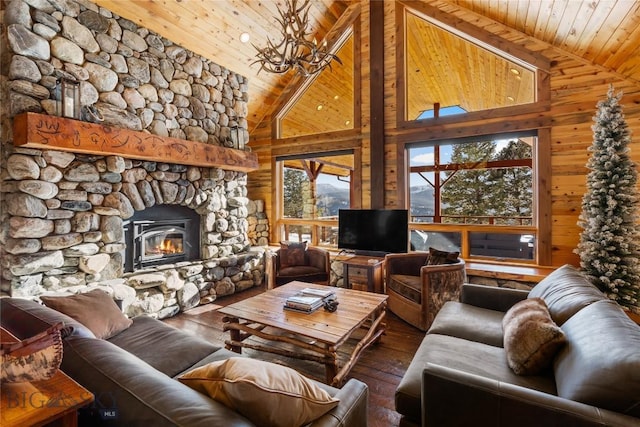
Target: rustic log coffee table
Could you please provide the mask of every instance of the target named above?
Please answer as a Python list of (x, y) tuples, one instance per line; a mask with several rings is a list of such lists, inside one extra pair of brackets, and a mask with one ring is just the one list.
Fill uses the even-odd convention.
[[(283, 309), (285, 300), (305, 288), (326, 288), (321, 285), (295, 281), (219, 309), (224, 315), (224, 331), (230, 331), (230, 339), (225, 341), (227, 349), (240, 353), (244, 347), (304, 360), (316, 361), (325, 365), (326, 383), (335, 386), (340, 386), (351, 369), (359, 358), (363, 350), (373, 343), (378, 341), (385, 330), (386, 295), (339, 288), (334, 288), (339, 304), (336, 312), (329, 312), (321, 308), (311, 313), (302, 313)], [(358, 340), (347, 361), (341, 365), (336, 351), (360, 329), (364, 329), (364, 336)], [(298, 351), (294, 351), (283, 348), (283, 344), (293, 345)], [(245, 342), (251, 335), (262, 339)]]

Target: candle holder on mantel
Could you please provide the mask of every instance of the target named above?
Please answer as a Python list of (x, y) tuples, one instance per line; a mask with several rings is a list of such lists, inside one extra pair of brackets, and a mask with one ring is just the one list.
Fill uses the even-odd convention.
[(57, 115), (60, 116), (76, 119), (80, 119), (80, 82), (65, 78), (60, 78), (57, 82), (56, 89), (57, 95)]
[(244, 150), (245, 148), (244, 137), (244, 133), (242, 129), (238, 126), (233, 126), (230, 130), (230, 140), (231, 138), (233, 148)]

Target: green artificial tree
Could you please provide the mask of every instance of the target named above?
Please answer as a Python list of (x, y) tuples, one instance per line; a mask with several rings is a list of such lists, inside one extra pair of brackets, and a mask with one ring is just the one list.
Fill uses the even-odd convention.
[(591, 156), (588, 162), (587, 190), (583, 197), (582, 208), (578, 223), (583, 228), (576, 253), (580, 254), (580, 264), (583, 271), (608, 297), (635, 313), (640, 313), (640, 229), (637, 222), (638, 193), (637, 188), (637, 172), (629, 154), (630, 133), (619, 103), (622, 94), (615, 95), (611, 86), (605, 100), (599, 101), (593, 127), (594, 137), (591, 148)]

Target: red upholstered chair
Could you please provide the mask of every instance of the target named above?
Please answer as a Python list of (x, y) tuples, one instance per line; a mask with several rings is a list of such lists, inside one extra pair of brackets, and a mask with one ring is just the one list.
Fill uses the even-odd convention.
[(270, 289), (296, 280), (305, 282), (328, 285), (330, 277), (330, 255), (328, 251), (317, 247), (307, 247), (306, 242), (298, 243), (293, 243), (283, 242), (280, 249), (267, 255), (267, 288)]
[(433, 265), (425, 265), (429, 256), (429, 252), (411, 252), (400, 254), (390, 254), (385, 257), (386, 273), (386, 288), (388, 297), (388, 309), (402, 319), (421, 330), (428, 330), (435, 316), (445, 302), (452, 300), (458, 300), (462, 284), (466, 281), (465, 261), (459, 258), (453, 263), (448, 263)]

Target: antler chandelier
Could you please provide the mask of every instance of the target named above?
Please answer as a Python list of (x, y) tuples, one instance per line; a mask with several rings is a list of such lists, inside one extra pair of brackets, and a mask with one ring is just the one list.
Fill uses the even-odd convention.
[(308, 31), (310, 0), (305, 0), (301, 7), (297, 7), (298, 0), (286, 0), (287, 6), (287, 12), (279, 11), (281, 19), (275, 18), (281, 26), (281, 39), (280, 43), (274, 43), (268, 38), (266, 47), (261, 49), (254, 45), (257, 51), (257, 60), (251, 64), (260, 63), (261, 67), (258, 72), (263, 70), (268, 72), (281, 74), (293, 69), (304, 77), (318, 73), (328, 66), (331, 70), (331, 61), (335, 59), (338, 63), (343, 64), (336, 55), (329, 52), (326, 41), (319, 46), (315, 38), (308, 40), (310, 32)]

